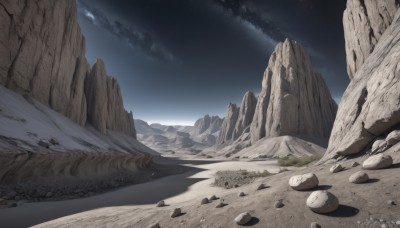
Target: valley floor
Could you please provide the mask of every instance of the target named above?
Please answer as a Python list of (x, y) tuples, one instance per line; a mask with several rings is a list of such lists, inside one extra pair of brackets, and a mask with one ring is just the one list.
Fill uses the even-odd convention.
[(155, 162), (164, 165), (171, 165), (170, 167), (175, 169), (182, 165), (191, 167), (190, 171), (180, 174), (165, 177), (152, 181), (123, 188), (110, 192), (99, 195), (84, 198), (62, 201), (25, 203), (13, 208), (0, 209), (0, 223), (6, 227), (25, 227), (34, 225), (65, 216), (72, 215), (82, 212), (108, 208), (123, 208), (127, 207), (144, 208), (152, 208), (157, 201), (164, 200), (171, 205), (189, 202), (214, 194), (219, 195), (223, 189), (211, 186), (214, 180), (213, 175), (219, 170), (232, 170), (245, 169), (249, 171), (262, 171), (267, 170), (271, 172), (278, 172), (280, 168), (275, 165), (277, 161), (255, 161), (251, 162), (241, 161), (221, 161), (208, 159), (202, 160), (188, 156), (181, 159), (173, 158), (156, 158)]

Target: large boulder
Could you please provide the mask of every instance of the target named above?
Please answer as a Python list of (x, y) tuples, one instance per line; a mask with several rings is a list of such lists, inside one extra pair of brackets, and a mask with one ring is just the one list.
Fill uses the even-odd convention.
[(339, 206), (339, 201), (337, 197), (331, 193), (327, 191), (323, 191), (319, 190), (311, 193), (306, 202), (307, 206), (314, 212), (323, 214), (332, 212), (336, 210)]
[(390, 167), (393, 163), (393, 160), (391, 156), (389, 155), (382, 154), (378, 154), (370, 157), (363, 162), (362, 167), (365, 169), (374, 170), (378, 169), (382, 169)]
[(375, 47), (384, 32), (392, 22), (399, 6), (396, 0), (348, 0), (346, 10), (344, 11), (343, 18), (346, 51), (347, 69), (350, 79), (354, 78), (356, 73), (361, 67)]
[(283, 43), (279, 43), (269, 59), (268, 66), (265, 71), (262, 85), (262, 89), (258, 99), (254, 116), (250, 127), (251, 141), (253, 143), (264, 137), (268, 138), (286, 135), (301, 135), (316, 136), (328, 139), (330, 134), (335, 117), (337, 106), (330, 94), (329, 90), (320, 74), (313, 69), (308, 55), (300, 43), (287, 39)]
[(289, 185), (295, 190), (301, 191), (302, 190), (308, 190), (317, 187), (319, 183), (319, 181), (316, 175), (312, 173), (306, 173), (308, 174), (298, 175), (294, 176), (289, 179)]
[(357, 72), (342, 97), (332, 132), (327, 150), (322, 161), (347, 155), (359, 153), (367, 150), (376, 137), (384, 135), (400, 123), (400, 69), (397, 67), (400, 56), (400, 34), (400, 11), (398, 11), (391, 25), (387, 28), (362, 66)]

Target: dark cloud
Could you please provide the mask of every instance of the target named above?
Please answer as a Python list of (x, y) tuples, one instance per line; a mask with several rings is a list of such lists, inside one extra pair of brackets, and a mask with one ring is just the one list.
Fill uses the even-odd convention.
[(78, 8), (78, 12), (86, 19), (96, 26), (101, 28), (109, 32), (128, 43), (130, 47), (140, 50), (145, 53), (148, 57), (158, 59), (158, 60), (171, 62), (175, 60), (173, 54), (165, 50), (161, 45), (156, 43), (153, 39), (150, 33), (143, 31), (138, 31), (126, 25), (122, 22), (117, 20), (113, 21), (107, 17), (104, 13), (87, 3), (81, 0), (77, 1)]

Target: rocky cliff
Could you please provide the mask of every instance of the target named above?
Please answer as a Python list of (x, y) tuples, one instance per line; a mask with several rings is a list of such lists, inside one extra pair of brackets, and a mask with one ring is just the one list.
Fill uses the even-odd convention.
[(227, 110), (227, 113), (222, 124), (220, 132), (218, 137), (217, 144), (221, 145), (231, 140), (233, 135), (234, 130), (237, 122), (240, 108), (236, 106), (236, 104), (229, 103)]
[(303, 47), (298, 42), (287, 39), (283, 43), (279, 43), (270, 58), (267, 69), (265, 71), (262, 86), (262, 90), (258, 98), (254, 116), (250, 127), (251, 141), (253, 143), (264, 137), (268, 138), (286, 135), (301, 135), (314, 136), (328, 138), (330, 134), (337, 108), (335, 101), (331, 98), (330, 93), (321, 75), (313, 70), (310, 61), (309, 57)]
[(104, 134), (108, 129), (125, 133), (134, 137), (136, 137), (132, 113), (129, 113), (124, 109), (122, 97), (119, 85), (115, 79), (106, 75), (106, 70), (102, 60), (97, 60), (90, 72), (85, 81), (85, 93), (87, 98), (88, 110), (87, 108), (88, 120), (94, 127)]
[[(356, 154), (370, 149), (372, 144), (375, 139), (386, 135), (393, 128), (400, 124), (400, 67), (399, 63), (400, 55), (400, 10), (398, 10), (391, 24), (383, 33), (373, 50), (365, 60), (364, 64), (358, 69), (343, 96), (338, 111), (330, 139), (328, 148), (323, 160), (327, 160), (331, 158), (336, 158), (342, 155)], [(358, 39), (366, 39), (366, 34), (359, 33)], [(346, 43), (351, 42), (346, 39)]]
[(116, 81), (106, 77), (104, 64), (96, 63), (91, 71), (85, 56), (85, 41), (77, 21), (76, 1), (70, 0), (53, 1), (49, 0), (32, 0), (16, 1), (2, 0), (0, 4), (0, 25), (2, 29), (0, 36), (0, 84), (20, 93), (28, 95), (83, 126), (88, 122), (103, 133), (108, 129), (126, 133), (135, 136), (132, 114), (126, 112), (123, 106), (120, 89)]
[(352, 79), (364, 63), (367, 58), (374, 49), (377, 43), (386, 29), (392, 22), (395, 14), (399, 6), (399, 0), (348, 0), (346, 9), (343, 16), (344, 31), (346, 43), (346, 47), (347, 69), (349, 77)]
[(245, 93), (245, 94), (241, 104), (237, 121), (232, 136), (231, 140), (235, 140), (241, 136), (244, 132), (248, 130), (247, 128), (249, 127), (252, 121), (257, 101), (257, 99), (253, 93), (249, 91)]
[(212, 134), (220, 130), (223, 120), (218, 116), (213, 116), (205, 115), (205, 116), (197, 120), (194, 125), (193, 130), (194, 130), (193, 134), (195, 135), (199, 135), (204, 133), (211, 134)]

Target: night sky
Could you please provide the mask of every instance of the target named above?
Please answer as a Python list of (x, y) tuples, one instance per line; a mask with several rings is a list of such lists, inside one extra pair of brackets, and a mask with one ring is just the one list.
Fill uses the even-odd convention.
[(311, 56), (312, 62), (316, 70), (322, 73), (334, 99), (338, 102), (349, 82), (346, 70), (342, 16), (347, 0), (166, 0), (77, 0), (79, 23), (86, 38), (87, 58), (92, 65), (97, 58), (104, 59), (108, 74), (118, 79), (122, 89), (125, 107), (134, 112), (134, 118), (142, 119), (149, 122), (160, 122), (166, 124), (192, 124), (198, 118), (206, 114), (224, 116), (228, 102), (240, 103), (245, 92), (250, 90), (258, 94), (261, 89), (261, 81), (270, 55), (276, 44), (288, 37), (303, 43)]

